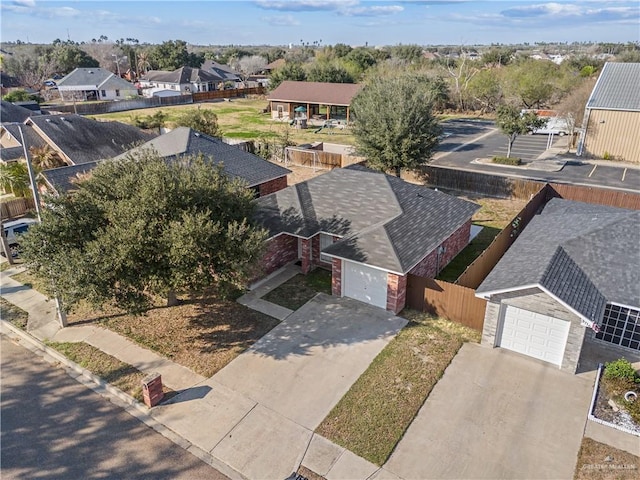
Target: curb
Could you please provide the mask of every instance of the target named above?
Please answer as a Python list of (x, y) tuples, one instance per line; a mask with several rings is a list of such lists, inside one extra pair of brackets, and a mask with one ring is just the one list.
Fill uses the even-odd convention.
[(67, 374), (83, 385), (92, 390), (115, 405), (122, 408), (127, 413), (169, 440), (233, 480), (246, 480), (247, 478), (228, 465), (221, 462), (212, 455), (198, 447), (152, 417), (148, 408), (129, 395), (114, 387), (92, 373), (32, 336), (8, 322), (0, 319), (0, 333), (17, 342), (22, 346), (41, 357), (50, 364), (59, 364)]

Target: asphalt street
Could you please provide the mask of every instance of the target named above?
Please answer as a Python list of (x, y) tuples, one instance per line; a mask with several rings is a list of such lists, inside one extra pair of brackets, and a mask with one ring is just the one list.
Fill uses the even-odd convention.
[[(589, 163), (574, 154), (564, 154), (555, 159), (567, 161), (562, 170), (555, 172), (472, 163), (476, 158), (488, 158), (498, 155), (506, 155), (507, 147), (507, 137), (498, 130), (492, 122), (469, 120), (451, 120), (443, 123), (445, 135), (435, 156), (431, 163), (436, 166), (452, 167), (465, 170), (471, 170), (500, 175), (520, 177), (552, 182), (571, 183), (636, 191), (640, 191), (640, 169)], [(548, 135), (523, 135), (516, 138), (512, 151), (512, 156), (517, 156), (528, 162), (546, 151)], [(566, 146), (567, 137), (554, 137), (553, 146)]]
[(1, 401), (1, 475), (4, 480), (30, 478), (63, 480), (68, 479), (221, 479), (228, 478), (129, 415), (107, 400), (68, 376), (63, 370), (54, 367), (23, 347), (2, 336), (0, 337), (2, 394)]

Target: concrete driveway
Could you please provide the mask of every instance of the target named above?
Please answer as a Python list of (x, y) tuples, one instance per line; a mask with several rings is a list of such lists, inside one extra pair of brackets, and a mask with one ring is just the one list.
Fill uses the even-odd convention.
[(383, 469), (405, 479), (486, 479), (507, 478), (530, 479), (568, 479), (573, 477), (579, 447), (582, 439), (592, 391), (592, 381), (565, 373), (549, 365), (500, 349), (491, 349), (474, 344), (465, 344), (433, 390)]
[(354, 300), (320, 294), (290, 316), (209, 380), (177, 396), (168, 404), (154, 408), (154, 417), (191, 442), (250, 479), (285, 478), (297, 468), (310, 445), (313, 431), (369, 365), (374, 358), (405, 324), (406, 320), (379, 309)]

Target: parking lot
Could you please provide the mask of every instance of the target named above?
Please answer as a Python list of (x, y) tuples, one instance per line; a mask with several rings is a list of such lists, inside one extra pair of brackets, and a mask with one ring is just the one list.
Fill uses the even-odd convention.
[[(561, 170), (553, 172), (517, 167), (498, 166), (474, 163), (475, 159), (506, 155), (508, 142), (507, 136), (499, 131), (491, 121), (464, 120), (450, 120), (442, 123), (444, 134), (437, 152), (432, 161), (433, 165), (478, 171), (493, 174), (522, 177), (551, 182), (566, 182), (585, 185), (602, 186), (633, 191), (640, 191), (640, 170), (635, 166), (604, 162), (591, 162), (572, 153), (561, 154), (552, 159), (566, 162)], [(511, 156), (520, 158), (526, 163), (531, 162), (546, 151), (549, 139), (549, 135), (522, 135), (517, 137), (512, 148)], [(553, 146), (566, 148), (568, 137), (553, 136)]]

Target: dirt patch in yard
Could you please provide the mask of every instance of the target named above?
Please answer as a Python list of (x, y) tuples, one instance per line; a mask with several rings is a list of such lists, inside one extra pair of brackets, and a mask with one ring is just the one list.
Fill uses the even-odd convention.
[(3, 298), (0, 298), (0, 317), (1, 319), (9, 322), (20, 329), (25, 330), (27, 326), (28, 318), (28, 314), (27, 312), (12, 304)]
[(223, 300), (213, 296), (202, 299), (186, 298), (176, 307), (159, 307), (148, 310), (145, 314), (137, 316), (125, 314), (116, 310), (97, 312), (87, 307), (80, 307), (68, 316), (70, 325), (89, 324), (98, 324), (127, 337), (142, 346), (158, 353), (206, 377), (213, 375), (279, 323), (277, 319), (252, 310), (231, 300)]
[(574, 476), (574, 480), (630, 480), (640, 478), (640, 457), (639, 457), (605, 444), (597, 442), (590, 438), (585, 437), (582, 442), (578, 457), (576, 468)]

